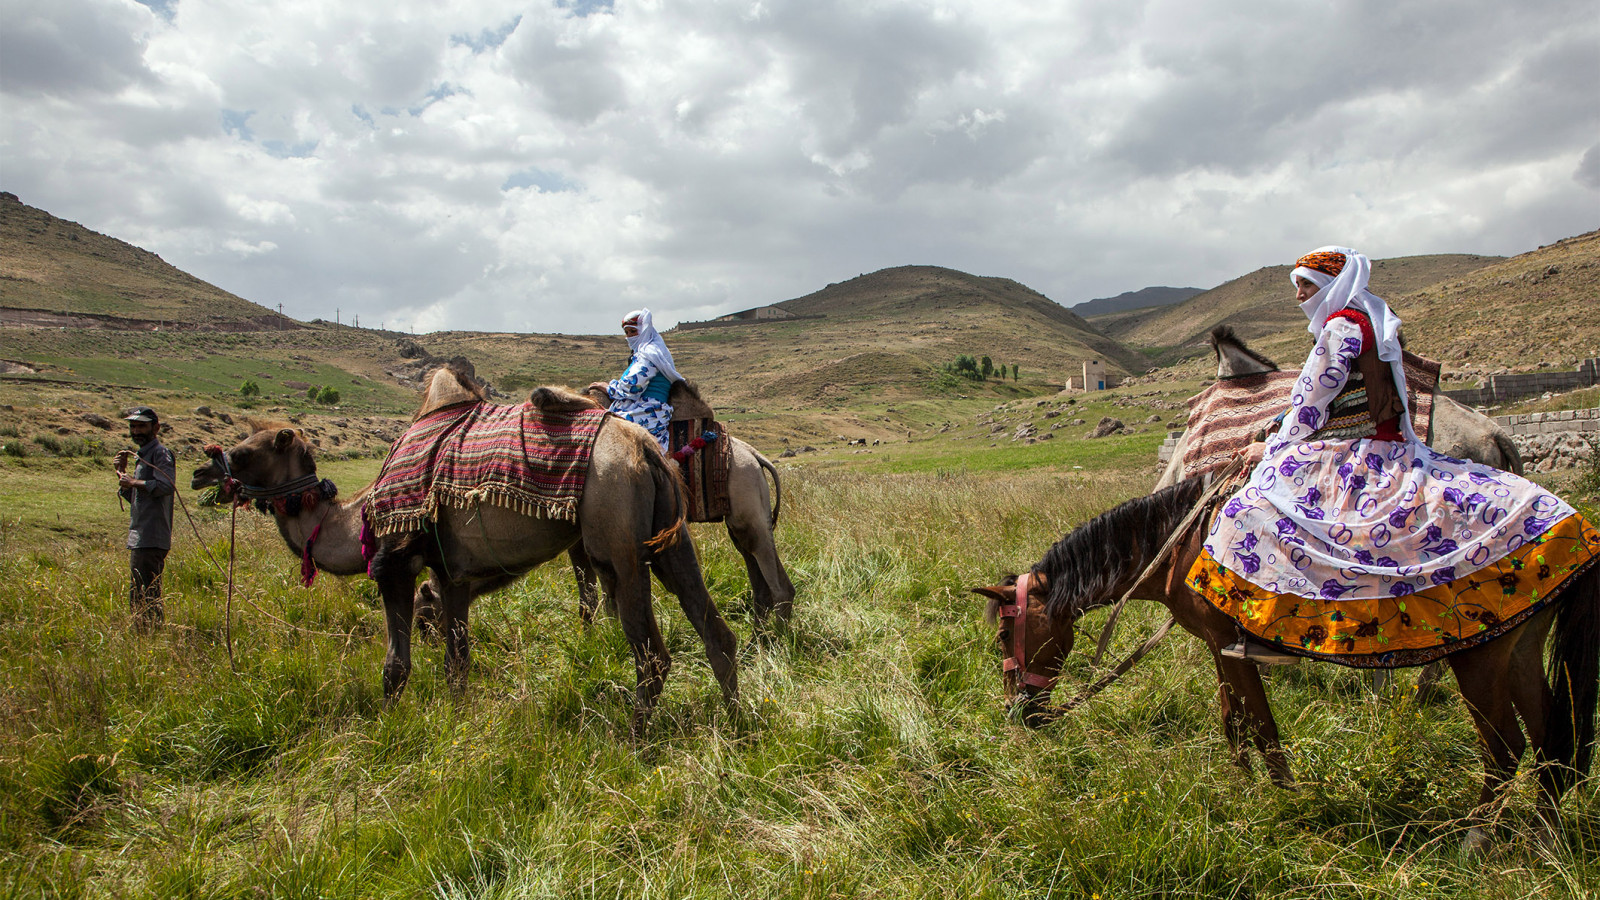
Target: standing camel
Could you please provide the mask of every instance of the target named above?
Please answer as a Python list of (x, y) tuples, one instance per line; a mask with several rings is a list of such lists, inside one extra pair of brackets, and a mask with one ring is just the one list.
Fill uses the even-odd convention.
[[(429, 569), (439, 590), (441, 631), (446, 641), (446, 673), (453, 690), (464, 690), (469, 665), (468, 608), (473, 598), (514, 580), (581, 541), (609, 596), (614, 598), (625, 635), (633, 649), (637, 674), (636, 703), (630, 725), (633, 736), (641, 735), (670, 668), (670, 657), (651, 606), (650, 577), (652, 571), (674, 594), (705, 645), (707, 656), (730, 710), (737, 710), (736, 639), (707, 591), (683, 517), (685, 502), (681, 482), (646, 431), (621, 420), (606, 418), (595, 440), (575, 522), (529, 515), (486, 502), (468, 509), (442, 504), (430, 530), (378, 537), (370, 565), (364, 562), (360, 547), (362, 510), (374, 487), (369, 485), (350, 500), (294, 505), (293, 513), (273, 511), (279, 531), (293, 554), (305, 553), (318, 569), (342, 576), (367, 572), (378, 584), (385, 607), (388, 649), (383, 668), (384, 693), (389, 701), (400, 695), (410, 674), (414, 592), (418, 574)], [(280, 498), (316, 481), (312, 449), (292, 428), (264, 427), (193, 472), (193, 488), (222, 485), (229, 499)], [(436, 373), (423, 409), (440, 409), (443, 395), (464, 391), (472, 402), (486, 402), (482, 392), (448, 368)], [(579, 397), (541, 388), (531, 402), (543, 411), (571, 409)]]

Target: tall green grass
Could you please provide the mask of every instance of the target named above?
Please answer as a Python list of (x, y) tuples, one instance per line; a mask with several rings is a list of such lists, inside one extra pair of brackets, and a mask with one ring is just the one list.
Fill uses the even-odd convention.
[[(1355, 673), (1308, 665), (1274, 674), (1269, 687), (1303, 788), (1290, 794), (1231, 766), (1215, 713), (1216, 682), (1202, 649), (1181, 633), (1088, 707), (1037, 733), (1007, 723), (999, 704), (999, 663), (971, 587), (1033, 563), (1065, 529), (1142, 490), (1148, 478), (1052, 473), (866, 472), (787, 469), (779, 545), (800, 593), (791, 628), (756, 628), (743, 565), (719, 526), (694, 526), (710, 590), (740, 637), (741, 716), (727, 714), (694, 631), (660, 590), (656, 609), (675, 664), (648, 734), (637, 745), (627, 739), (634, 666), (616, 621), (581, 628), (567, 568), (553, 563), (473, 608), (473, 670), (466, 698), (449, 695), (439, 646), (418, 645), (412, 683), (397, 704), (381, 702), (382, 612), (370, 582), (325, 577), (301, 589), (294, 560), (262, 517), (242, 517), (229, 668), (224, 578), (203, 552), (226, 558), (226, 522), (208, 519), (203, 547), (189, 539), (168, 563), (166, 629), (142, 638), (127, 623), (124, 552), (83, 542), (7, 541), (0, 553), (0, 897), (995, 897), (1481, 898), (1592, 896), (1600, 886), (1600, 800), (1591, 779), (1563, 804), (1564, 843), (1547, 849), (1531, 838), (1532, 781), (1520, 779), (1499, 815), (1501, 839), (1486, 859), (1460, 859), (1455, 850), (1481, 774), (1466, 713), (1455, 697), (1430, 705), (1370, 696)], [(1130, 607), (1118, 649), (1130, 647), (1159, 621), (1156, 608)], [(1065, 673), (1075, 681), (1089, 676), (1081, 657)]]

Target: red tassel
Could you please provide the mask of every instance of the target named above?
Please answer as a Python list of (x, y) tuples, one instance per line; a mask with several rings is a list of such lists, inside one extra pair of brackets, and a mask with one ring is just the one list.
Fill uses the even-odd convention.
[(311, 535), (305, 543), (302, 559), (301, 574), (304, 587), (311, 588), (317, 575), (317, 568), (313, 559), (313, 547), (320, 534), (321, 522), (314, 529)]

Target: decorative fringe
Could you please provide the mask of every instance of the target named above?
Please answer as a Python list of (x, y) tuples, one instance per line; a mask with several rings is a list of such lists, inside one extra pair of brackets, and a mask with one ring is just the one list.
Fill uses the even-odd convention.
[(471, 488), (455, 488), (436, 485), (429, 493), (419, 511), (397, 512), (381, 517), (373, 515), (370, 523), (373, 534), (380, 537), (424, 531), (436, 521), (442, 508), (471, 509), (484, 504), (501, 507), (532, 518), (577, 522), (577, 501), (559, 502), (530, 497), (526, 493), (507, 486), (490, 484)]

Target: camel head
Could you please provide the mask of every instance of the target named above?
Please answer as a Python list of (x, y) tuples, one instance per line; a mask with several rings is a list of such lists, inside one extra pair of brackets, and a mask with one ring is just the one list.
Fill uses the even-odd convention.
[(310, 445), (293, 429), (275, 424), (256, 424), (254, 433), (230, 449), (208, 448), (209, 462), (193, 471), (190, 487), (198, 489), (214, 485), (223, 485), (226, 491), (230, 481), (247, 490), (267, 490), (315, 475), (316, 466)]

